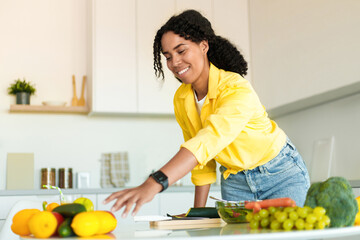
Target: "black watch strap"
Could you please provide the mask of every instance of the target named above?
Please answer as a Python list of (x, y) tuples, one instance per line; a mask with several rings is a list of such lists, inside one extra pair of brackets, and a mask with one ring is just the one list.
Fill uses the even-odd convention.
[(167, 189), (168, 187), (168, 178), (163, 172), (159, 170), (160, 171), (155, 172), (149, 175), (155, 180), (155, 181), (161, 185), (162, 185), (162, 190), (159, 192), (161, 192)]

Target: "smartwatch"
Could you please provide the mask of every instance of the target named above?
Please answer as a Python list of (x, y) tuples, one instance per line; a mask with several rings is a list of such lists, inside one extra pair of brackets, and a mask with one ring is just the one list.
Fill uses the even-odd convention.
[(163, 172), (159, 170), (160, 171), (153, 172), (155, 173), (150, 174), (150, 178), (151, 176), (155, 181), (161, 185), (162, 185), (162, 190), (159, 192), (161, 192), (168, 188), (168, 178)]

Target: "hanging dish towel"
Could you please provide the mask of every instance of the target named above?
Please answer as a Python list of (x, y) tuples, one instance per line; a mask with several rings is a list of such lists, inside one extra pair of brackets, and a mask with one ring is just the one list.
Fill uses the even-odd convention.
[(111, 153), (103, 153), (101, 156), (101, 175), (100, 184), (102, 188), (112, 188), (114, 187), (110, 180), (110, 169)]
[(111, 155), (110, 166), (110, 180), (113, 186), (116, 187), (121, 187), (125, 186), (125, 183), (129, 181), (129, 170), (128, 157), (128, 153), (126, 152), (118, 152), (116, 153), (112, 153)]

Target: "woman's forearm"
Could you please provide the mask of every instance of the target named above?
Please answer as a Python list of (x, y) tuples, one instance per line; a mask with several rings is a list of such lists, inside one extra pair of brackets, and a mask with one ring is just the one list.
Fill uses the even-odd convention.
[(167, 163), (160, 169), (167, 177), (168, 175), (168, 180), (169, 186), (171, 185), (183, 177), (191, 171), (198, 163), (194, 155), (189, 150), (185, 148), (181, 148), (175, 156)]
[(195, 192), (194, 205), (195, 209), (197, 207), (205, 207), (207, 201), (208, 195), (210, 188), (210, 184), (206, 185), (200, 186), (195, 186)]

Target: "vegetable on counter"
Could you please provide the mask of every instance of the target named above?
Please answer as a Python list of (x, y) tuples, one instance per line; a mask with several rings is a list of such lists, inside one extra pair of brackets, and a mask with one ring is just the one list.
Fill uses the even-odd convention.
[(77, 203), (71, 203), (69, 204), (64, 204), (57, 207), (52, 210), (53, 212), (57, 212), (61, 214), (62, 215), (67, 218), (68, 217), (73, 217), (77, 214), (81, 212), (86, 212), (86, 208), (84, 205)]
[(57, 231), (60, 237), (65, 237), (74, 236), (75, 234), (71, 228), (72, 218), (67, 218), (60, 224)]
[(262, 209), (272, 207), (295, 207), (296, 205), (295, 201), (293, 199), (286, 197), (288, 198), (279, 198), (269, 199), (258, 201), (253, 201), (245, 203), (245, 208), (254, 210), (254, 213), (259, 212), (261, 208)]
[(214, 218), (218, 218), (220, 217), (218, 213), (216, 208), (212, 207), (199, 207), (197, 208), (190, 208), (188, 212), (187, 212), (185, 216), (188, 217), (203, 217)]
[(326, 209), (327, 214), (331, 220), (330, 227), (354, 226), (355, 217), (358, 212), (358, 204), (352, 191), (352, 189), (349, 183), (345, 178), (341, 177), (331, 177), (323, 182), (313, 183), (307, 193), (305, 204), (306, 206), (313, 207), (320, 206)]

